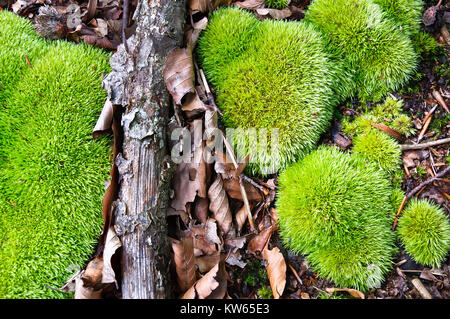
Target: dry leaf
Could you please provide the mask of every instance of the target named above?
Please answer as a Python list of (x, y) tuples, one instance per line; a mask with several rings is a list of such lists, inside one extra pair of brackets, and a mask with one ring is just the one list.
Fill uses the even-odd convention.
[(187, 291), (194, 284), (196, 279), (195, 272), (194, 244), (192, 237), (185, 237), (180, 241), (176, 241), (172, 242), (172, 248), (174, 252), (174, 260), (176, 268), (177, 277), (177, 281), (180, 289), (183, 292)]
[(261, 15), (262, 16), (269, 16), (277, 20), (285, 19), (291, 16), (292, 14), (291, 10), (287, 8), (282, 10), (267, 8), (260, 8), (256, 9), (257, 14)]
[(115, 273), (112, 267), (111, 262), (111, 257), (115, 254), (116, 250), (122, 246), (121, 242), (115, 231), (113, 227), (109, 227), (106, 238), (105, 247), (103, 253), (103, 261), (102, 278), (101, 283), (117, 283)]
[(248, 214), (245, 205), (243, 205), (238, 211), (235, 215), (236, 222), (237, 226), (237, 230), (240, 232), (248, 217)]
[(231, 2), (231, 0), (189, 0), (189, 7), (192, 11), (203, 12), (205, 13), (209, 11), (213, 11), (216, 8), (222, 5), (229, 5)]
[(225, 296), (227, 292), (227, 276), (224, 261), (220, 261), (219, 263), (219, 267), (216, 277), (215, 275), (215, 279), (218, 283), (218, 286), (211, 293), (207, 298), (208, 299), (223, 299)]
[[(219, 282), (214, 278), (218, 275), (219, 269), (219, 263), (217, 263), (210, 271), (195, 283), (182, 297), (182, 299), (193, 299), (193, 296), (198, 296), (199, 299), (205, 299), (219, 286)], [(194, 294), (193, 291), (191, 291), (194, 290)]]
[(209, 237), (207, 239), (206, 225), (194, 225), (192, 222), (186, 234), (193, 238), (194, 244), (194, 248), (200, 251), (196, 253), (194, 249), (194, 255), (196, 256), (205, 254), (206, 255), (213, 255), (218, 251), (215, 243), (211, 242)]
[(195, 263), (200, 273), (205, 273), (211, 270), (220, 260), (220, 255), (218, 251), (216, 254), (203, 256), (195, 257)]
[(207, 109), (205, 105), (200, 99), (197, 93), (188, 93), (184, 102), (181, 108), (182, 110), (186, 112), (193, 111), (198, 111), (203, 112)]
[(113, 118), (114, 111), (113, 110), (113, 106), (110, 100), (108, 98), (104, 105), (100, 115), (95, 126), (93, 130), (93, 138), (96, 138), (102, 135), (111, 131), (111, 129)]
[(232, 222), (232, 217), (231, 212), (229, 206), (228, 198), (226, 194), (220, 174), (218, 174), (215, 181), (213, 182), (208, 191), (208, 196), (210, 200), (209, 210), (213, 213), (216, 220), (222, 233), (227, 234), (231, 228)]
[(205, 239), (208, 243), (212, 243), (216, 244), (220, 246), (222, 242), (221, 241), (217, 234), (217, 224), (215, 219), (211, 218), (209, 218), (206, 223), (205, 226), (205, 233), (206, 231)]
[(286, 264), (283, 256), (278, 247), (274, 247), (271, 251), (266, 247), (263, 252), (263, 257), (267, 262), (267, 272), (272, 290), (274, 299), (279, 299), (283, 294), (286, 283)]
[(227, 257), (225, 261), (230, 265), (235, 266), (239, 266), (237, 267), (244, 268), (246, 265), (246, 263), (241, 260), (242, 257), (240, 253), (238, 252), (231, 252)]
[(194, 214), (197, 220), (198, 220), (202, 223), (206, 223), (208, 215), (209, 200), (204, 198), (200, 198), (200, 197), (196, 199), (195, 203)]
[(194, 77), (195, 79), (192, 57), (192, 51), (188, 48), (174, 48), (169, 53), (166, 62), (163, 67), (164, 81), (168, 90), (172, 96), (176, 104), (181, 105), (182, 103), (182, 98), (188, 93), (195, 93), (194, 84)]
[(256, 255), (261, 252), (263, 252), (264, 248), (266, 247), (273, 232), (276, 228), (274, 225), (271, 226), (264, 229), (257, 235), (251, 239), (247, 247), (248, 251)]
[(263, 0), (243, 0), (245, 1), (235, 2), (234, 4), (244, 9), (255, 10), (259, 8), (263, 8), (264, 6), (265, 1)]
[(232, 250), (235, 251), (238, 249), (241, 249), (244, 245), (246, 241), (246, 237), (232, 237), (234, 238), (229, 238), (225, 239), (225, 244), (230, 247), (234, 249)]
[(354, 297), (360, 299), (365, 299), (365, 297), (363, 293), (362, 292), (355, 289), (345, 288), (326, 288), (326, 291), (330, 294), (332, 294), (336, 291), (342, 291), (347, 292), (353, 296)]

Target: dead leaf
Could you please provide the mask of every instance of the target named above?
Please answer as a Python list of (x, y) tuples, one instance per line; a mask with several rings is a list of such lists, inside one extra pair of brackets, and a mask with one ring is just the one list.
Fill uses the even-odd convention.
[(94, 32), (98, 35), (102, 37), (104, 37), (108, 35), (108, 26), (105, 20), (101, 19), (97, 19), (97, 26), (98, 27), (94, 28)]
[(235, 266), (239, 266), (237, 267), (244, 268), (246, 265), (246, 263), (241, 260), (242, 257), (240, 253), (238, 252), (231, 252), (227, 257), (225, 261), (230, 265)]
[(274, 247), (274, 248), (270, 250), (266, 247), (263, 252), (263, 257), (267, 262), (267, 272), (272, 290), (274, 299), (279, 299), (283, 294), (286, 283), (286, 271), (287, 267), (283, 256), (278, 247)]
[(258, 255), (261, 251), (262, 253), (265, 247), (266, 247), (273, 232), (276, 228), (274, 225), (271, 226), (264, 229), (257, 235), (251, 239), (247, 247), (248, 251), (253, 254)]
[(192, 11), (197, 12), (201, 12), (205, 13), (213, 10), (222, 5), (229, 5), (231, 2), (231, 0), (189, 0), (189, 7)]
[(194, 68), (192, 58), (192, 53), (189, 47), (187, 48), (178, 48), (178, 47), (171, 50), (168, 55), (166, 62), (163, 67), (164, 81), (168, 90), (178, 105), (182, 105), (182, 98), (188, 93), (195, 93), (194, 84), (195, 75), (194, 72)]
[(225, 245), (226, 245), (231, 248), (235, 251), (242, 248), (244, 245), (246, 241), (246, 237), (232, 237), (234, 238), (229, 238), (225, 239)]
[(205, 226), (206, 232), (205, 239), (208, 243), (217, 244), (219, 247), (222, 243), (221, 241), (217, 234), (217, 224), (215, 219), (211, 218), (209, 218), (206, 223)]
[(365, 295), (360, 291), (355, 289), (345, 288), (327, 288), (325, 289), (329, 294), (333, 294), (336, 291), (340, 291), (347, 292), (354, 297), (360, 299), (365, 299)]
[(211, 270), (194, 284), (180, 299), (193, 299), (193, 297), (198, 296), (199, 299), (205, 299), (219, 286), (219, 282), (214, 278), (218, 275), (219, 269), (219, 263), (217, 263)]
[(371, 125), (376, 128), (386, 133), (392, 137), (400, 142), (402, 142), (406, 139), (405, 138), (402, 134), (386, 125), (382, 123), (372, 123)]
[(177, 277), (177, 281), (180, 289), (183, 292), (187, 291), (195, 282), (196, 279), (195, 272), (194, 243), (192, 237), (185, 237), (180, 241), (176, 241), (172, 242), (172, 248), (174, 252), (174, 260), (176, 268)]
[(202, 256), (195, 257), (195, 263), (200, 273), (205, 273), (211, 270), (220, 260), (220, 255), (218, 251), (217, 254)]
[(104, 259), (100, 257), (96, 257), (90, 261), (86, 267), (85, 271), (82, 274), (81, 278), (84, 282), (84, 286), (89, 287), (97, 287), (101, 284), (102, 280), (103, 260)]
[[(209, 237), (207, 239), (206, 225), (194, 225), (192, 221), (185, 235), (192, 237), (194, 242), (194, 255), (197, 256), (205, 254), (206, 255), (211, 255), (216, 254), (218, 250), (215, 243), (211, 242)], [(195, 252), (195, 249), (199, 251)]]
[(264, 6), (265, 1), (263, 0), (243, 0), (245, 1), (235, 2), (234, 4), (244, 9), (255, 10), (259, 8), (263, 8)]
[(109, 227), (106, 238), (105, 247), (103, 253), (103, 261), (102, 278), (101, 283), (117, 283), (116, 276), (111, 264), (111, 257), (115, 254), (116, 250), (122, 246), (121, 242), (119, 238), (115, 232), (114, 227)]
[(206, 223), (208, 215), (209, 200), (205, 198), (200, 198), (200, 197), (196, 199), (195, 202), (194, 214), (198, 221), (200, 221), (202, 223)]
[(182, 106), (181, 107), (182, 110), (186, 112), (194, 111), (198, 111), (203, 112), (207, 109), (205, 105), (200, 99), (197, 93), (188, 93)]
[(237, 230), (240, 232), (248, 217), (247, 209), (246, 208), (244, 204), (236, 213), (235, 216), (237, 226)]
[(256, 9), (257, 14), (261, 15), (262, 16), (269, 16), (277, 20), (285, 19), (291, 16), (292, 14), (291, 10), (287, 8), (282, 10), (267, 8), (260, 8)]
[(114, 111), (113, 110), (113, 106), (110, 100), (108, 98), (104, 105), (100, 115), (95, 126), (93, 130), (93, 138), (96, 138), (107, 133), (111, 133), (111, 129)]
[(222, 233), (227, 235), (232, 225), (232, 218), (227, 195), (226, 194), (220, 174), (218, 174), (215, 181), (213, 182), (208, 191), (208, 197), (210, 201), (209, 210), (213, 213), (216, 220)]

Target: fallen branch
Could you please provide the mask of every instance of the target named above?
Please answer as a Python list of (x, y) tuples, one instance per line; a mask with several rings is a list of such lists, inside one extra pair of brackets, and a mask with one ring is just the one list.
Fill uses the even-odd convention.
[(422, 149), (439, 145), (443, 144), (450, 143), (450, 138), (445, 138), (443, 139), (437, 140), (429, 142), (418, 144), (400, 144), (400, 147), (402, 151), (411, 150)]
[(431, 295), (418, 278), (414, 278), (411, 282), (415, 288), (416, 288), (423, 299), (432, 299), (432, 297)]
[(398, 221), (398, 218), (404, 207), (407, 201), (410, 199), (417, 193), (425, 187), (435, 181), (439, 180), (443, 177), (450, 172), (450, 166), (448, 166), (442, 171), (437, 174), (432, 178), (422, 183), (409, 192), (403, 199), (403, 200), (396, 214), (396, 216), (393, 224), (392, 231), (393, 229), (394, 231)]

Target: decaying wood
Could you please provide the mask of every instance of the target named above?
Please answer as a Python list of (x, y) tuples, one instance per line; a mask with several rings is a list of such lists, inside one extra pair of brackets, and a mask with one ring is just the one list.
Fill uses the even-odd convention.
[(170, 50), (182, 44), (186, 0), (139, 0), (134, 17), (137, 26), (136, 35), (127, 40), (128, 51), (121, 44), (110, 60), (112, 71), (104, 80), (103, 85), (107, 91), (110, 101), (115, 105), (122, 105), (125, 109), (122, 119), (123, 133), (123, 152), (116, 157), (120, 185), (118, 199), (114, 204), (114, 224), (123, 244), (121, 260), (122, 271), (122, 298), (165, 298), (172, 297), (171, 280), (169, 275), (170, 251), (167, 234), (166, 213), (169, 197), (169, 190), (173, 164), (169, 160), (167, 142), (167, 126), (171, 104), (169, 95), (164, 84), (162, 69)]

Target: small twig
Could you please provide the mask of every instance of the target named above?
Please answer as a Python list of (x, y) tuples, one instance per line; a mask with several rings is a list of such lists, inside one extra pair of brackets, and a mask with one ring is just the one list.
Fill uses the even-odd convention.
[(297, 272), (293, 267), (293, 266), (290, 265), (292, 264), (287, 263), (288, 266), (296, 278), (300, 284), (301, 285), (303, 284), (302, 281), (299, 276)]
[(396, 216), (391, 230), (395, 230), (398, 220), (398, 218), (404, 207), (407, 201), (410, 199), (417, 193), (428, 185), (434, 182), (435, 181), (440, 179), (450, 172), (450, 165), (443, 170), (437, 174), (432, 178), (422, 183), (409, 192), (403, 199), (403, 200), (396, 214)]
[(27, 55), (25, 55), (26, 60), (28, 65), (31, 70), (32, 68), (32, 66)]
[(416, 288), (423, 299), (432, 299), (432, 297), (431, 295), (418, 278), (415, 278), (411, 280), (411, 282), (415, 288)]
[(432, 94), (433, 96), (438, 102), (445, 110), (446, 112), (450, 114), (450, 111), (441, 95), (437, 90), (433, 90)]
[(266, 189), (262, 186), (257, 183), (251, 178), (243, 174), (240, 174), (240, 176), (243, 180), (247, 182), (256, 188), (262, 193), (266, 196), (268, 193), (267, 189)]
[(214, 98), (207, 82), (206, 78), (202, 69), (199, 69), (199, 72), (203, 83), (206, 91), (209, 105), (213, 108), (213, 110), (217, 112), (222, 118), (223, 116), (223, 115), (220, 110), (217, 106), (214, 100)]
[(418, 142), (422, 139), (426, 132), (431, 122), (433, 113), (436, 110), (437, 106), (437, 105), (431, 109), (425, 117), (423, 121), (424, 123), (424, 125), (418, 137), (417, 143)]
[(443, 144), (450, 143), (450, 138), (446, 138), (438, 140), (437, 140), (419, 144), (400, 144), (400, 147), (402, 151), (409, 150), (422, 149), (439, 145)]

